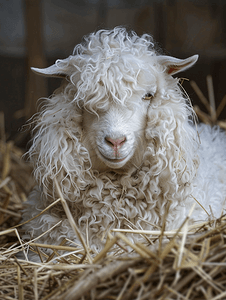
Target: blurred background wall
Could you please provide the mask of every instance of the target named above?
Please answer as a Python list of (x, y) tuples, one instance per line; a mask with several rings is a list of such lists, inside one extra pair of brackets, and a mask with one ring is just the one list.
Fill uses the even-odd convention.
[[(151, 33), (165, 53), (180, 58), (185, 58), (194, 54), (199, 54), (200, 58), (196, 66), (178, 76), (191, 79), (196, 82), (207, 98), (206, 75), (212, 74), (216, 104), (218, 105), (226, 93), (226, 2), (222, 0), (202, 0), (196, 1), (178, 0), (0, 0), (0, 82), (1, 88), (0, 111), (4, 112), (5, 122), (6, 139), (16, 139), (17, 144), (25, 142), (19, 138), (18, 131), (24, 123), (36, 110), (36, 102), (38, 98), (48, 96), (60, 83), (60, 79), (46, 79), (33, 75), (29, 70), (30, 66), (43, 67), (50, 65), (58, 58), (65, 58), (72, 53), (74, 46), (79, 43), (84, 35), (101, 28), (112, 28), (118, 25), (124, 25), (140, 34), (145, 33)], [(184, 87), (188, 92), (193, 103), (199, 105), (201, 109), (205, 110), (189, 82), (185, 80)], [(225, 109), (221, 114), (220, 119), (226, 118)]]

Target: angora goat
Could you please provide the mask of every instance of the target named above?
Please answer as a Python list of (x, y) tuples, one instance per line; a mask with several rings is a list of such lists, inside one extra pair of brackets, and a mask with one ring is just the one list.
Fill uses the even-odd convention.
[[(73, 54), (66, 59), (57, 60), (55, 64), (45, 69), (32, 68), (34, 72), (46, 76), (65, 77), (64, 83), (45, 103), (42, 110), (36, 117), (35, 135), (29, 153), (30, 160), (34, 163), (34, 174), (39, 186), (31, 194), (23, 215), (25, 221), (33, 217), (58, 198), (55, 185), (57, 181), (77, 225), (93, 250), (98, 252), (103, 247), (107, 231), (113, 228), (127, 228), (133, 223), (135, 228), (153, 230), (157, 226), (162, 226), (164, 215), (167, 207), (166, 229), (178, 228), (186, 217), (196, 198), (201, 205), (197, 204), (191, 217), (193, 221), (206, 220), (209, 215), (220, 216), (223, 210), (226, 194), (226, 142), (225, 133), (216, 128), (201, 125), (196, 128), (193, 124), (193, 112), (188, 100), (181, 90), (178, 79), (171, 76), (190, 67), (197, 61), (197, 54), (184, 60), (158, 54), (151, 36), (145, 34), (140, 37), (133, 32), (127, 32), (124, 28), (118, 27), (113, 30), (100, 30), (85, 37), (82, 43), (76, 46)], [(24, 226), (26, 236), (37, 237), (61, 220), (61, 224), (41, 237), (39, 242), (58, 244), (65, 238), (80, 243), (72, 229), (60, 203), (54, 206)], [(131, 239), (135, 240), (143, 238), (135, 234)]]

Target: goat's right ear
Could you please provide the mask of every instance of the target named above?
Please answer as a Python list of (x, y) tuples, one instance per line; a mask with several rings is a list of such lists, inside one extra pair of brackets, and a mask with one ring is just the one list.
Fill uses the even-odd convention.
[(169, 75), (173, 75), (185, 70), (189, 68), (195, 64), (198, 59), (198, 55), (194, 55), (190, 57), (189, 57), (186, 59), (179, 59), (174, 57), (168, 56), (157, 56), (157, 62), (166, 67), (166, 71)]
[(72, 67), (70, 63), (69, 62), (71, 57), (66, 58), (68, 59), (61, 60), (57, 60), (52, 66), (45, 68), (37, 68), (31, 67), (31, 70), (36, 74), (48, 77), (57, 77), (64, 78), (71, 75), (72, 73)]

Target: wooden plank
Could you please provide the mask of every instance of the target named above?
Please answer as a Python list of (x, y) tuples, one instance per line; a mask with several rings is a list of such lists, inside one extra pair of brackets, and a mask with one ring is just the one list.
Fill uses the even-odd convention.
[(35, 75), (30, 69), (32, 66), (41, 68), (46, 66), (46, 59), (44, 54), (43, 33), (42, 3), (42, 1), (38, 0), (25, 0), (25, 14), (26, 36), (27, 60), (27, 70), (26, 93), (24, 115), (28, 120), (36, 111), (36, 103), (39, 98), (47, 96), (47, 80), (46, 78)]

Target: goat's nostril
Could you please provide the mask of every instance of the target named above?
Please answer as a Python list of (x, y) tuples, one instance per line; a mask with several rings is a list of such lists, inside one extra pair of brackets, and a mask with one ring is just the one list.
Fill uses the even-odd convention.
[(119, 148), (125, 143), (126, 139), (126, 137), (119, 138), (115, 139), (113, 139), (107, 136), (106, 138), (105, 136), (105, 140), (109, 145), (110, 146), (114, 148)]
[(110, 139), (106, 137), (105, 140), (109, 146), (114, 146), (114, 145)]

